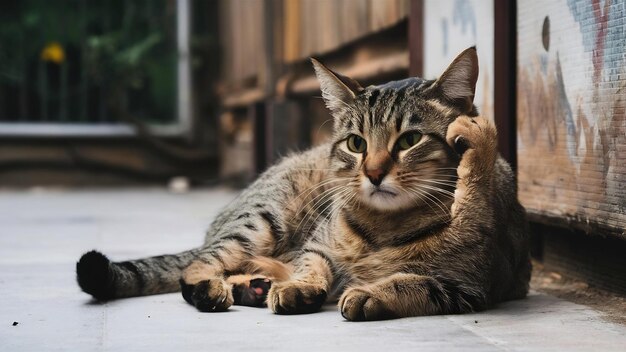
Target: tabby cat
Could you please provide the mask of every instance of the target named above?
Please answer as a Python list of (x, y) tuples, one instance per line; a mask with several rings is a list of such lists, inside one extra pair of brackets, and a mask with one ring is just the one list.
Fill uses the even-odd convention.
[(225, 311), (233, 304), (266, 305), (277, 314), (315, 313), (328, 300), (338, 298), (339, 310), (345, 319), (354, 321), (468, 312), (485, 309), (500, 301), (521, 298), (527, 294), (530, 275), (527, 222), (524, 209), (516, 199), (516, 184), (510, 166), (498, 155), (495, 129), (491, 122), (479, 116), (473, 102), (478, 70), (476, 48), (469, 48), (460, 54), (437, 80), (414, 78), (363, 88), (354, 80), (336, 73), (312, 59), (326, 105), (334, 116), (334, 135), (331, 142), (286, 158), (265, 172), (215, 219), (208, 232), (203, 246), (178, 254), (114, 263), (95, 250), (84, 255), (77, 264), (78, 283), (84, 291), (101, 300), (182, 290), (184, 299), (201, 311)]

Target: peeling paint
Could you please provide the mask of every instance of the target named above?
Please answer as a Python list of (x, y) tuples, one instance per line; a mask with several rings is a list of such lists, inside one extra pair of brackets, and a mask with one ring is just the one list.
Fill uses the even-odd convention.
[(626, 13), (623, 0), (569, 0), (567, 4), (552, 2), (524, 1), (518, 4), (518, 158), (520, 198), (531, 212), (590, 222), (595, 226), (587, 226), (624, 237), (626, 226), (626, 39), (624, 32)]

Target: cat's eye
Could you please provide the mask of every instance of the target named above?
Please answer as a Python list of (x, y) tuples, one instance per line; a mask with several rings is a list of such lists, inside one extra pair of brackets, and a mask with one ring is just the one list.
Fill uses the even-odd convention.
[(366, 141), (362, 138), (356, 135), (352, 135), (348, 137), (347, 142), (347, 146), (350, 151), (356, 153), (363, 153), (367, 150), (367, 145)]
[(401, 150), (405, 150), (410, 148), (416, 144), (421, 140), (422, 136), (422, 134), (418, 132), (411, 132), (405, 134), (401, 136), (397, 142), (398, 149)]

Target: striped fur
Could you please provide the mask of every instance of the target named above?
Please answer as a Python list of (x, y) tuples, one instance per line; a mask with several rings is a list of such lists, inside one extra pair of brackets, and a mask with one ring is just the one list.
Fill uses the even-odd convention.
[[(216, 218), (206, 235), (204, 246), (179, 254), (113, 264), (99, 252), (88, 252), (77, 264), (78, 281), (83, 290), (101, 300), (174, 291), (179, 283), (186, 301), (203, 311), (223, 311), (237, 301), (232, 287), (252, 278), (267, 277), (273, 280), (266, 303), (276, 314), (314, 313), (329, 299), (337, 299), (341, 313), (347, 320), (368, 320), (432, 314), (459, 313), (483, 309), (503, 300), (520, 298), (526, 295), (530, 273), (525, 212), (516, 199), (515, 181), (509, 165), (497, 155), (496, 132), (492, 124), (478, 116), (472, 103), (477, 72), (476, 51), (471, 48), (461, 54), (438, 80), (430, 81), (414, 78), (363, 88), (355, 81), (331, 71), (315, 60), (314, 66), (322, 87), (323, 97), (335, 118), (333, 141), (300, 154), (291, 155), (266, 171)], [(348, 141), (354, 134), (367, 144), (365, 150), (359, 153), (350, 148)], [(413, 144), (408, 147), (399, 141), (409, 135)]]

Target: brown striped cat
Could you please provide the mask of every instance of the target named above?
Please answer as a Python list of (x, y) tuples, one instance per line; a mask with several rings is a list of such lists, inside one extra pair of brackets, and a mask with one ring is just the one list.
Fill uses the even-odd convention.
[(348, 320), (372, 320), (424, 315), (459, 313), (482, 310), (504, 300), (521, 298), (526, 295), (530, 276), (527, 223), (524, 210), (517, 200), (515, 178), (509, 166), (497, 153), (495, 129), (491, 122), (479, 116), (473, 102), (478, 66), (475, 47), (462, 52), (436, 81), (413, 78), (363, 88), (354, 80), (333, 72), (313, 59), (313, 64), (321, 86), (323, 97), (334, 118), (334, 135), (331, 142), (286, 158), (265, 172), (216, 218), (208, 232), (203, 246), (183, 253), (115, 263), (96, 251), (85, 253), (77, 265), (78, 283), (84, 291), (101, 300), (182, 290), (184, 299), (201, 311), (224, 311), (234, 304), (265, 305), (279, 315), (317, 312), (325, 302), (337, 298), (340, 312)]

